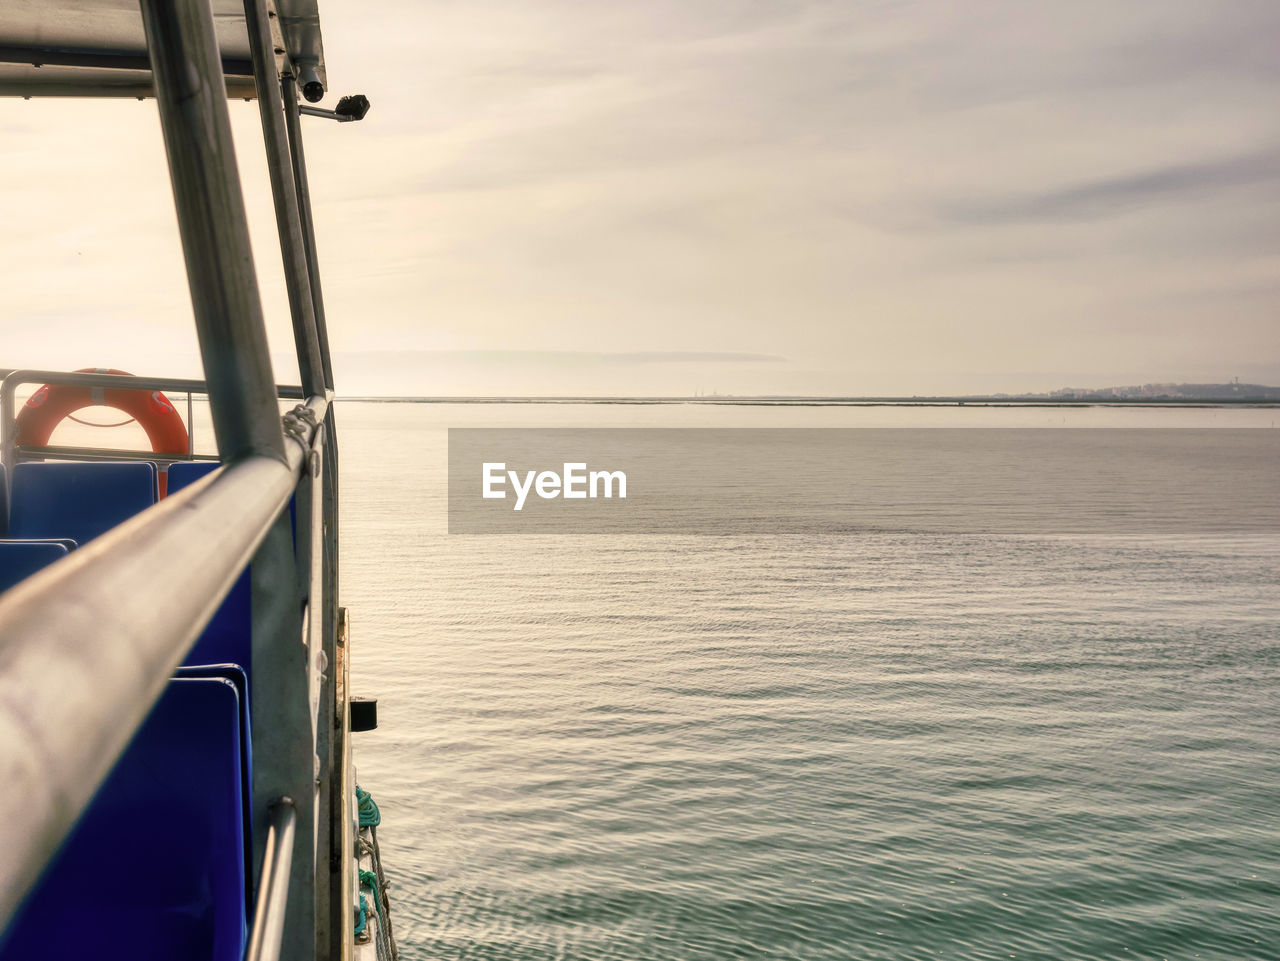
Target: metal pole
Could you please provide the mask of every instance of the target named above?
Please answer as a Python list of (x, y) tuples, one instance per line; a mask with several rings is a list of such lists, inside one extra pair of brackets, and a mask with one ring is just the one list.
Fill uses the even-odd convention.
[(313, 306), (326, 387), (332, 390), (334, 385), (325, 311), (319, 273), (314, 228), (302, 139), (296, 81), (291, 77), (284, 77), (282, 83), (282, 92), (290, 146), (294, 179), (301, 216), (301, 223), (311, 284)]
[(16, 460), (16, 440), (17, 432), (14, 391), (16, 384), (6, 376), (4, 383), (0, 384), (0, 463), (6, 473), (7, 478), (11, 478)]
[(359, 118), (343, 115), (334, 110), (319, 108), (303, 104), (299, 106), (299, 111), (302, 115), (334, 120), (340, 123), (353, 122)]
[[(251, 657), (254, 681), (250, 689), (250, 712), (252, 717), (253, 793), (255, 800), (289, 796), (295, 800), (299, 822), (289, 879), (291, 894), (283, 922), (284, 956), (291, 961), (315, 961), (315, 743), (308, 695), (309, 670), (308, 651), (303, 642), (304, 605), (296, 563), (289, 510), (283, 510), (255, 553), (251, 566)], [(252, 819), (255, 865), (266, 852), (260, 847), (265, 817), (261, 801), (256, 801)], [(306, 471), (315, 456), (309, 454)]]
[(325, 429), (322, 423), (313, 437), (311, 470), (299, 483), (295, 497), (298, 567), (307, 606), (304, 634), (311, 685), (309, 706), (315, 717), (314, 753), (319, 762), (315, 779), (316, 800), (314, 868), (315, 914), (315, 955), (307, 961), (341, 961), (338, 946), (330, 913), (335, 906), (332, 888), (332, 836), (334, 824), (330, 796), (333, 776), (332, 737), (334, 693), (332, 685), (334, 654), (325, 646), (324, 613), (327, 605), (324, 558), (322, 496), (325, 438)]
[(216, 437), (222, 459), (228, 462), (256, 454), (284, 460), (284, 442), (226, 102), (226, 89), (209, 0), (139, 0), (170, 171)]
[(265, 852), (245, 961), (278, 961), (281, 952), (286, 912), (289, 896), (289, 881), (297, 819), (295, 806), (290, 798), (284, 797), (270, 805)]
[[(332, 391), (334, 383), (326, 320), (317, 262), (316, 247), (300, 120), (300, 113), (296, 85), (292, 78), (285, 77), (283, 83), (283, 97), (293, 163), (294, 178), (297, 189), (311, 280), (315, 314), (327, 387)], [(323, 514), (330, 524), (323, 530), (325, 580), (323, 618), (326, 650), (335, 650), (338, 626), (339, 590), (338, 549), (339, 544), (338, 441), (335, 412), (330, 406), (326, 423), (327, 429), (323, 454), (325, 462), (322, 480)]]
[(312, 292), (295, 185), (289, 171), (291, 160), (284, 120), (283, 105), (269, 20), (265, 0), (245, 0), (244, 4), (266, 152), (295, 342), (303, 389), (307, 396), (324, 393), (324, 375), (316, 329)]

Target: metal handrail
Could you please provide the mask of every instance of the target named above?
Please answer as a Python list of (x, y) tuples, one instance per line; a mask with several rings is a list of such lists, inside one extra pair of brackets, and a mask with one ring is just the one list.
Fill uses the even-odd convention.
[(284, 797), (273, 803), (270, 808), (265, 852), (258, 887), (245, 961), (278, 961), (283, 939), (297, 817), (297, 812), (292, 798)]
[[(14, 385), (25, 383), (41, 383), (113, 388), (121, 386), (121, 379), (127, 379), (131, 388), (154, 390), (170, 390), (178, 392), (208, 393), (208, 384), (205, 380), (87, 372), (76, 372), (17, 368), (19, 369), (0, 369), (0, 378)], [(280, 397), (286, 399), (307, 399), (301, 387), (294, 385), (277, 385), (277, 391)]]
[(213, 462), (219, 461), (218, 455), (197, 453), (169, 454), (146, 450), (130, 450), (110, 448), (93, 448), (69, 446), (51, 446), (15, 445), (14, 452), (33, 457), (47, 459), (79, 460), (142, 461), (163, 465), (192, 461)]
[[(0, 926), (4, 926), (131, 739), (170, 677), (287, 503), (309, 458), (313, 429), (290, 434), (285, 442), (285, 462), (266, 455), (251, 455), (169, 497), (0, 596), (0, 745), (0, 782), (21, 788), (0, 793)], [(312, 425), (323, 422), (329, 403), (323, 396), (308, 400)]]
[[(179, 378), (139, 377), (131, 375), (20, 369), (0, 370), (0, 462), (11, 471), (16, 459), (16, 389), (23, 384), (46, 384), (52, 386), (74, 386), (110, 389), (121, 388), (207, 394), (208, 386), (205, 381)], [(276, 385), (278, 398), (301, 400), (307, 398), (300, 386)], [(44, 454), (45, 450), (32, 448), (29, 452)]]

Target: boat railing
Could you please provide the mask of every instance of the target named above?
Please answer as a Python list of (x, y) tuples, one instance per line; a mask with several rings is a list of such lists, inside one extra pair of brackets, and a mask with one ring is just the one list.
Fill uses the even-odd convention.
[[(0, 801), (0, 926), (6, 926), (245, 567), (250, 579), (252, 769), (250, 957), (258, 961), (349, 957), (351, 940), (350, 795), (346, 717), (340, 716), (346, 658), (338, 658), (337, 465), (332, 372), (299, 120), (298, 84), (315, 100), (320, 46), (314, 4), (245, 0), (243, 4), (301, 383), (297, 406), (281, 416), (224, 92), (247, 94), (238, 78), (228, 78), (210, 0), (138, 0), (147, 58), (97, 58), (55, 92), (156, 96), (204, 371), (201, 382), (138, 377), (129, 386), (206, 392), (221, 468), (156, 503), (0, 595), (0, 774), (11, 787)], [(6, 465), (23, 456), (99, 456), (97, 449), (18, 448), (12, 429), (16, 388), (30, 382), (120, 387), (119, 376), (15, 371), (0, 390)], [(32, 51), (33, 69), (52, 59), (41, 49)], [(36, 77), (29, 92), (49, 92), (51, 83)], [(40, 16), (37, 4), (18, 12)], [(121, 81), (102, 79), (119, 68)], [(148, 67), (150, 77), (127, 74)]]
[[(0, 759), (7, 783), (26, 785), (25, 792), (8, 792), (0, 807), (7, 855), (0, 864), (0, 914), (8, 917), (85, 806), (238, 576), (251, 561), (255, 603), (252, 607), (254, 670), (254, 724), (255, 797), (314, 796), (314, 719), (308, 678), (323, 666), (322, 605), (307, 571), (326, 554), (316, 479), (320, 479), (327, 400), (317, 396), (291, 414), (285, 461), (254, 455), (225, 467), (118, 526), (0, 597), (0, 626), (5, 670), (0, 673), (0, 740), (8, 749)], [(287, 503), (298, 492), (299, 552), (295, 555)], [(265, 849), (267, 814), (254, 811), (255, 835)], [(302, 805), (307, 836), (315, 821)], [(312, 613), (305, 626), (300, 600)], [(305, 663), (309, 650), (317, 663)]]
[[(200, 453), (195, 450), (193, 403), (195, 396), (208, 397), (208, 385), (202, 380), (139, 376), (82, 371), (24, 370), (0, 370), (0, 462), (11, 477), (14, 465), (24, 456), (84, 460), (147, 460), (159, 463), (171, 463), (183, 460), (219, 460), (217, 453)], [(187, 413), (185, 419), (189, 444), (185, 454), (103, 447), (79, 447), (63, 445), (20, 445), (17, 439), (17, 392), (22, 387), (32, 385), (82, 387), (108, 389), (119, 388), (166, 392), (185, 395)], [(276, 396), (283, 400), (305, 400), (306, 396), (300, 386), (276, 385)]]

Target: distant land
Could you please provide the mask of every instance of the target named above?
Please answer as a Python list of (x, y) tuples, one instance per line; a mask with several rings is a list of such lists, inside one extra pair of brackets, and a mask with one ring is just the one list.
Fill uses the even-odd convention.
[(564, 404), (574, 403), (661, 404), (684, 403), (816, 406), (835, 405), (932, 405), (981, 404), (1042, 406), (1068, 406), (1098, 404), (1129, 405), (1163, 405), (1280, 404), (1280, 387), (1234, 382), (1217, 384), (1166, 383), (1104, 388), (1063, 388), (1045, 393), (927, 396), (821, 396), (701, 394), (687, 396), (635, 397), (562, 396), (344, 396), (344, 400), (396, 403), (499, 403)]
[[(1222, 401), (1258, 401), (1271, 402), (1280, 401), (1280, 387), (1240, 383), (1238, 379), (1230, 383), (1214, 384), (1181, 384), (1165, 383), (1095, 389), (1091, 388), (1063, 388), (1044, 395), (1010, 395), (1012, 399), (1035, 399), (1039, 398), (1094, 401), (1131, 400)], [(997, 393), (996, 398), (1006, 397)]]

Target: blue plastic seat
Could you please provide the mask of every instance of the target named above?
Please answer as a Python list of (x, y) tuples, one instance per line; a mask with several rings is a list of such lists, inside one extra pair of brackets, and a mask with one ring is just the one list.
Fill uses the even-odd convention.
[(236, 687), (240, 703), (241, 773), (243, 808), (246, 813), (245, 842), (246, 893), (252, 890), (251, 867), (251, 827), (248, 813), (252, 811), (252, 740), (247, 672), (239, 664), (208, 664), (204, 665), (182, 665), (175, 672), (175, 678), (223, 678), (232, 682)]
[[(251, 592), (249, 574), (247, 568), (237, 580), (184, 661), (188, 665), (227, 663), (239, 665), (248, 672), (251, 665)], [(171, 495), (186, 487), (220, 467), (219, 462), (178, 462), (171, 465), (168, 472), (168, 490)]]
[(7, 590), (44, 567), (65, 556), (73, 544), (60, 540), (0, 540), (0, 591)]
[(156, 497), (156, 466), (148, 462), (68, 462), (49, 461), (20, 463), (13, 468), (9, 532), (12, 538), (70, 538), (82, 545), (155, 503)]
[(27, 898), (0, 948), (1, 961), (92, 959), (102, 961), (240, 961), (246, 934), (246, 879), (239, 692), (231, 679), (173, 679), (62, 848)]
[(193, 483), (197, 480), (213, 472), (221, 466), (221, 462), (213, 461), (179, 461), (170, 465), (168, 469), (168, 492), (172, 494)]

